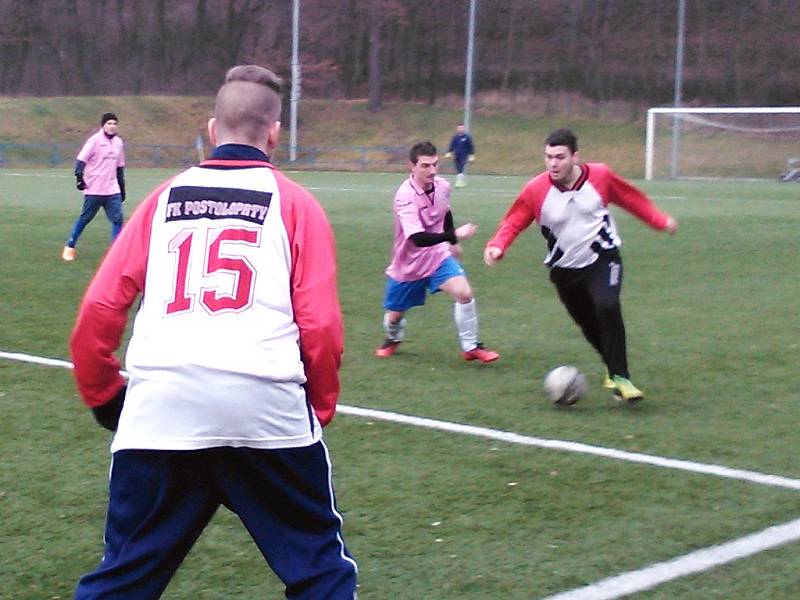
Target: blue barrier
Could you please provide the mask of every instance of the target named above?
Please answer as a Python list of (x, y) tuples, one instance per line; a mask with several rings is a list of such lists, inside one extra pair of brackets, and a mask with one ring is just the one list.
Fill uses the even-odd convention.
[(404, 169), (408, 158), (408, 148), (396, 146), (309, 146), (297, 148), (296, 161), (288, 161), (288, 149), (279, 146), (276, 156), (276, 163), (286, 168), (353, 171), (388, 170)]
[[(276, 151), (274, 157), (276, 163), (284, 168), (354, 171), (405, 169), (408, 148), (396, 146), (312, 146), (298, 147), (296, 161), (288, 161), (288, 148), (281, 146)], [(0, 167), (17, 166), (72, 167), (81, 145), (62, 143), (28, 143), (0, 142)], [(192, 145), (158, 144), (139, 144), (125, 143), (126, 165), (133, 168), (162, 167), (166, 168), (183, 167), (197, 163), (202, 148)]]

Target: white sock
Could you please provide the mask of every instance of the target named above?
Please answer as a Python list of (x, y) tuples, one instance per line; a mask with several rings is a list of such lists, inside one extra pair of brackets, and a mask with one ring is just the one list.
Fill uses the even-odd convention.
[(387, 339), (397, 342), (402, 342), (404, 338), (404, 333), (406, 322), (406, 318), (401, 318), (398, 322), (394, 323), (390, 322), (388, 313), (385, 313), (383, 320), (383, 328)]
[(476, 303), (474, 297), (470, 302), (465, 304), (459, 303), (454, 303), (454, 320), (457, 328), (459, 340), (462, 351), (468, 351), (474, 349), (478, 342), (478, 321)]

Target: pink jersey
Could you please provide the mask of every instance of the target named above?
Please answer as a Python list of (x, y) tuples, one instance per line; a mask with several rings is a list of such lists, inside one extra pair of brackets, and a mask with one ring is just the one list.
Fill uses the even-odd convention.
[(84, 171), (84, 180), (86, 184), (85, 195), (98, 195), (107, 196), (121, 193), (117, 178), (117, 167), (125, 167), (124, 143), (118, 135), (109, 139), (101, 128), (87, 140), (76, 158), (86, 163)]
[(505, 252), (517, 236), (535, 220), (540, 226), (547, 245), (547, 254), (544, 262), (549, 267), (576, 269), (585, 267), (595, 262), (600, 253), (618, 247), (622, 244), (615, 222), (608, 209), (608, 203), (614, 203), (656, 229), (666, 229), (668, 218), (642, 192), (627, 182), (602, 163), (583, 164), (581, 175), (571, 188), (567, 189), (551, 180), (547, 172), (542, 173), (527, 183), (507, 213), (494, 236), (486, 245), (498, 247)]
[(450, 256), (449, 244), (444, 243), (426, 247), (418, 247), (409, 239), (411, 235), (422, 232), (433, 233), (442, 233), (445, 217), (450, 209), (451, 186), (444, 178), (436, 177), (434, 181), (434, 190), (428, 194), (414, 181), (413, 177), (409, 177), (398, 189), (394, 198), (394, 238), (391, 261), (385, 272), (392, 279), (403, 282), (419, 280), (432, 275), (443, 261)]
[(141, 203), (109, 251), (84, 297), (70, 343), (78, 389), (88, 406), (106, 403), (123, 384), (115, 352), (124, 334), (129, 307), (142, 295), (126, 356), (126, 366), (130, 376), (124, 407), (111, 450), (136, 449), (184, 450), (220, 446), (263, 448), (299, 447), (314, 443), (334, 414), (339, 391), (339, 369), (343, 345), (343, 328), (336, 286), (335, 250), (332, 231), (321, 207), (309, 193), (263, 161), (213, 159), (193, 167), (162, 185)]

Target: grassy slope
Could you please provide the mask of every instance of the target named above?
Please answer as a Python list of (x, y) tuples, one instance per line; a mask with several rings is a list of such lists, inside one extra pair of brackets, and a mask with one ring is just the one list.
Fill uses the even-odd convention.
[(28, 143), (50, 142), (81, 143), (87, 135), (99, 128), (99, 118), (105, 112), (114, 112), (120, 119), (120, 134), (129, 142), (150, 144), (163, 143), (191, 144), (213, 111), (213, 98), (156, 96), (144, 97), (125, 97), (80, 97), (18, 98), (0, 97), (0, 140), (9, 142)]
[[(601, 114), (586, 107), (568, 103), (557, 106), (540, 106), (521, 100), (502, 107), (496, 103), (477, 108), (473, 116), (473, 133), (477, 147), (477, 161), (472, 169), (474, 173), (505, 174), (526, 174), (540, 169), (540, 144), (549, 131), (560, 126), (574, 127), (580, 138), (585, 160), (604, 160), (626, 176), (642, 176), (644, 132), (641, 120), (631, 123), (632, 112), (606, 110)], [(129, 144), (192, 144), (197, 135), (205, 134), (205, 124), (213, 110), (213, 98), (150, 96), (146, 97), (114, 97), (0, 98), (0, 142), (53, 142), (78, 144), (98, 126), (99, 115), (112, 110), (120, 117), (120, 133)], [(301, 146), (381, 146), (406, 147), (422, 139), (430, 139), (444, 151), (457, 123), (464, 115), (455, 102), (452, 106), (388, 103), (382, 112), (370, 113), (364, 101), (328, 101), (312, 100), (302, 102), (299, 117), (298, 142)], [(287, 154), (283, 147), (276, 157), (279, 163)], [(288, 142), (288, 128), (283, 142)]]

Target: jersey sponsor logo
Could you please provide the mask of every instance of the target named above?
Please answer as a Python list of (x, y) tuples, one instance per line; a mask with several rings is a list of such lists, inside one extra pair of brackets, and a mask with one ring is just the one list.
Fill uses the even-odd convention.
[(166, 216), (165, 222), (204, 219), (237, 219), (261, 225), (264, 223), (270, 206), (272, 196), (271, 192), (233, 188), (213, 188), (193, 186), (180, 186), (171, 189), (167, 203)]

